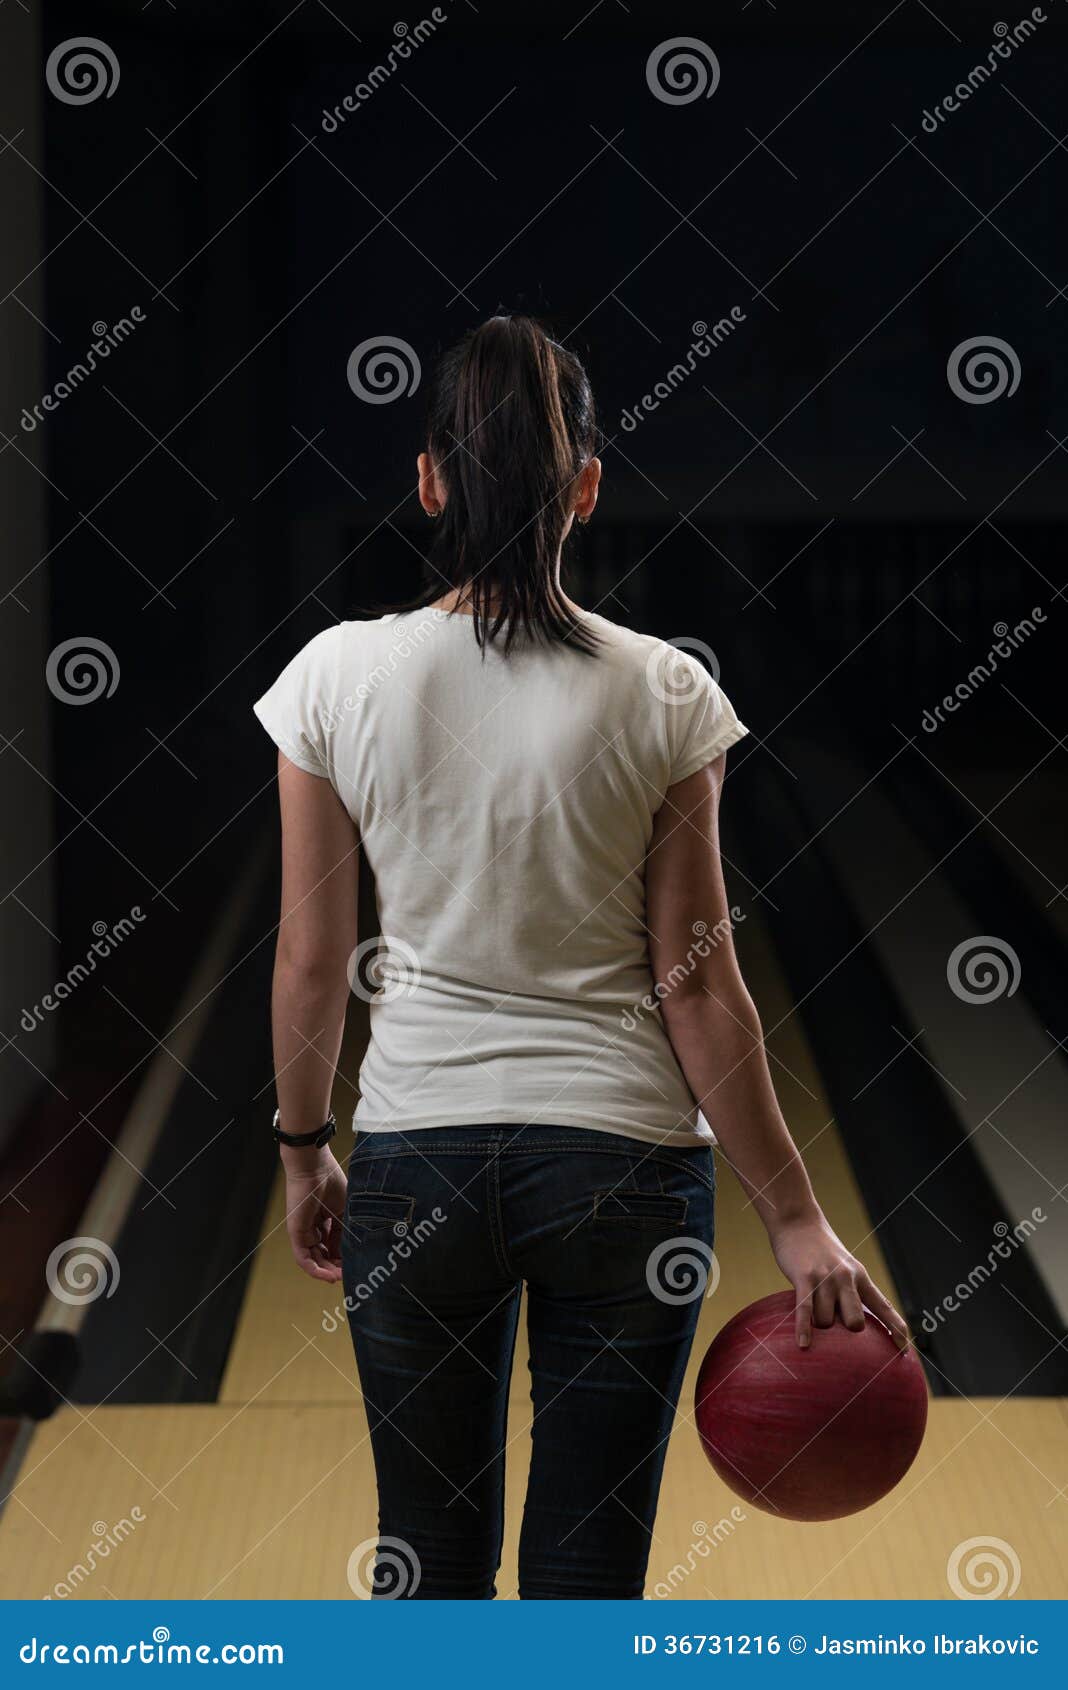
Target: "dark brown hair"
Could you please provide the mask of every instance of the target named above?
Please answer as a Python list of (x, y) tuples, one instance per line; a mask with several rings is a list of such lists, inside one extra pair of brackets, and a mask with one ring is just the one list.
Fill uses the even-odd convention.
[(595, 452), (596, 434), (593, 395), (582, 363), (530, 317), (499, 315), (488, 320), (442, 356), (428, 391), (427, 447), (447, 494), (431, 556), (436, 584), (421, 602), (428, 603), (442, 594), (442, 577), (470, 599), (476, 638), (482, 648), (499, 639), (506, 654), (521, 634), (547, 643), (563, 642), (592, 655), (599, 643), (589, 626), (577, 623), (556, 583), (556, 565), (575, 478)]

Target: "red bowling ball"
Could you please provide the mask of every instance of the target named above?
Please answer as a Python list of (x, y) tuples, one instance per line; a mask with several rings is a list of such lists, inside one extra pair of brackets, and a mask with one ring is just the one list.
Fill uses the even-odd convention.
[(913, 1349), (901, 1353), (884, 1327), (869, 1313), (864, 1332), (851, 1332), (839, 1323), (828, 1329), (813, 1328), (811, 1348), (798, 1349), (794, 1328), (795, 1293), (784, 1290), (753, 1303), (728, 1322), (709, 1347), (698, 1376), (695, 1414), (703, 1447), (717, 1473), (734, 1492), (754, 1506), (782, 1518), (806, 1521), (828, 1520), (852, 1514), (875, 1503), (900, 1481), (920, 1449), (927, 1418), (927, 1392), (924, 1372)]

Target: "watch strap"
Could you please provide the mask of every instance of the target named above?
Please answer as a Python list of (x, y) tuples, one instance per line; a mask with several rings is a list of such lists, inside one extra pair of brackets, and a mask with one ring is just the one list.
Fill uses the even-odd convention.
[(272, 1125), (273, 1134), (278, 1144), (296, 1148), (322, 1147), (335, 1136), (337, 1129), (335, 1116), (331, 1113), (325, 1123), (317, 1130), (302, 1134), (291, 1134), (284, 1131), (279, 1125), (280, 1111), (276, 1109)]

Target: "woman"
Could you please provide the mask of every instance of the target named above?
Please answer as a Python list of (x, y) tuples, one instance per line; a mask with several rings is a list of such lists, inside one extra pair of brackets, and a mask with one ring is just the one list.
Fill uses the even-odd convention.
[[(600, 486), (592, 397), (581, 363), (528, 318), (493, 317), (444, 358), (432, 388), (427, 445), (418, 462), (420, 504), (439, 525), (435, 590), (413, 611), (327, 628), (296, 657), (255, 709), (278, 746), (284, 877), (273, 996), (275, 1062), (289, 1234), (298, 1266), (318, 1281), (343, 1281), (379, 1483), (378, 1594), (491, 1598), (501, 1547), (507, 1399), (521, 1288), (527, 1286), (534, 1447), (520, 1543), (521, 1597), (641, 1597), (666, 1445), (701, 1300), (679, 1290), (679, 1273), (711, 1261), (714, 1181), (709, 1127), (767, 1227), (774, 1257), (796, 1291), (796, 1342), (837, 1319), (860, 1331), (865, 1303), (906, 1343), (903, 1321), (827, 1224), (775, 1100), (756, 1012), (736, 967), (716, 827), (727, 749), (747, 732), (713, 679), (687, 655), (578, 607), (560, 587), (560, 549), (573, 524), (591, 519)], [(325, 1139), (356, 935), (356, 849), (365, 850), (376, 884), (382, 939), (347, 1182)]]

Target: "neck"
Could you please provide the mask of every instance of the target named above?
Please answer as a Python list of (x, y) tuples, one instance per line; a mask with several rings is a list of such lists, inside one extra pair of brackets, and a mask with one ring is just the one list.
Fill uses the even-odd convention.
[[(474, 614), (470, 594), (470, 582), (462, 587), (451, 589), (433, 602), (430, 608), (446, 612), (468, 615)], [(560, 598), (564, 607), (576, 617), (582, 613), (582, 608), (560, 590)], [(492, 596), (486, 609), (492, 614), (496, 607), (495, 600)], [(559, 592), (559, 582), (557, 576), (557, 586)]]

